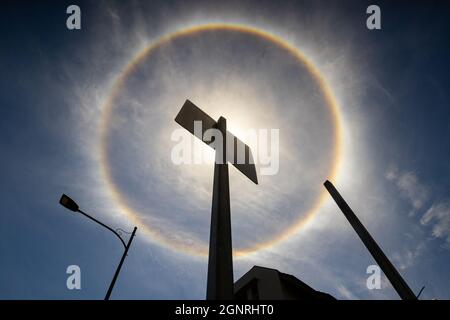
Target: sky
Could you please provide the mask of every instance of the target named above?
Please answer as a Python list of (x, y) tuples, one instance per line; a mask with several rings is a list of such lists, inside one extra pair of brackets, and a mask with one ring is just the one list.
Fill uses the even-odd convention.
[[(450, 299), (450, 226), (450, 123), (449, 94), (450, 70), (448, 37), (450, 8), (445, 1), (244, 1), (4, 1), (0, 15), (0, 103), (1, 179), (0, 252), (0, 299), (103, 299), (124, 247), (111, 233), (80, 215), (66, 210), (57, 203), (62, 192), (72, 196), (83, 210), (109, 225), (129, 231), (136, 225), (138, 230), (112, 295), (112, 299), (204, 299), (206, 292), (207, 258), (213, 175), (213, 151), (195, 140), (196, 151), (206, 154), (206, 164), (175, 164), (170, 157), (175, 144), (172, 133), (181, 127), (173, 120), (187, 98), (215, 118), (226, 117), (229, 130), (244, 140), (247, 129), (279, 129), (279, 168), (274, 175), (261, 175), (263, 164), (257, 164), (259, 184), (255, 185), (233, 167), (229, 166), (233, 240), (235, 281), (255, 265), (277, 269), (339, 299), (399, 299), (383, 274), (380, 289), (367, 289), (367, 267), (376, 264), (322, 185), (327, 178), (332, 181), (416, 294), (425, 286), (421, 299)], [(278, 43), (251, 33), (224, 28), (171, 38), (133, 64), (142, 52), (169, 34), (207, 24), (239, 26), (269, 34), (299, 53), (303, 60)], [(75, 3), (81, 8), (81, 30), (66, 29), (66, 7)], [(373, 3), (381, 8), (381, 30), (368, 30), (366, 8)], [(74, 264), (81, 268), (81, 290), (68, 290), (66, 268)], [(259, 148), (248, 141), (254, 153)]]

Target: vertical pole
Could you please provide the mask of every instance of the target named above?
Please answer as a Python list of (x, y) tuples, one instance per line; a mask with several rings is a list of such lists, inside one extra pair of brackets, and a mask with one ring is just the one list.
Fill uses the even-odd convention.
[(131, 244), (136, 232), (137, 228), (135, 226), (134, 229), (130, 238), (127, 245), (126, 244), (125, 250), (120, 261), (113, 278), (109, 287), (106, 295), (104, 300), (109, 300), (111, 294), (117, 278), (120, 272), (121, 268)]
[[(233, 277), (232, 246), (231, 228), (230, 207), (229, 182), (228, 167), (226, 160), (226, 119), (222, 117), (218, 121), (218, 129), (221, 131), (223, 139), (222, 152), (216, 149), (216, 161), (214, 169), (213, 196), (212, 202), (211, 221), (210, 239), (208, 269), (207, 289), (206, 300), (230, 300), (234, 298), (233, 288), (234, 284)], [(217, 163), (217, 157), (223, 156), (221, 163)]]
[(329, 192), (351, 225), (375, 260), (391, 283), (399, 295), (403, 300), (415, 300), (417, 299), (413, 292), (381, 249), (345, 201), (330, 181), (327, 180), (324, 184), (325, 187)]

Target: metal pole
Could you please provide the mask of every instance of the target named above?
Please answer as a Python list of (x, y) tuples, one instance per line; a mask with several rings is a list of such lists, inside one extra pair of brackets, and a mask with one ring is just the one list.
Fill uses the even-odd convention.
[(364, 244), (395, 289), (399, 295), (403, 300), (415, 300), (417, 299), (413, 292), (381, 249), (345, 201), (330, 181), (327, 180), (324, 185), (358, 235)]
[(222, 163), (215, 163), (214, 172), (213, 195), (211, 217), (210, 243), (209, 250), (207, 292), (206, 296), (207, 300), (232, 300), (234, 296), (233, 291), (234, 282), (233, 277), (232, 246), (231, 228), (230, 207), (229, 184), (228, 166), (226, 160), (226, 119), (222, 117), (218, 120), (218, 128), (222, 133), (223, 139), (222, 152), (216, 149), (216, 157), (224, 156)]
[(133, 231), (127, 244), (125, 247), (125, 250), (120, 261), (113, 278), (109, 287), (107, 293), (105, 297), (105, 300), (109, 300), (111, 294), (117, 278), (121, 269), (121, 268), (131, 244), (136, 232), (137, 228), (138, 227), (134, 227)]

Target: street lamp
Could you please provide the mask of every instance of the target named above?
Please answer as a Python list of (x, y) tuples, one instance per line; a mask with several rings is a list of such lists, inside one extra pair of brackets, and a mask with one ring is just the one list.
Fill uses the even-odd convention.
[(137, 228), (138, 227), (134, 227), (133, 231), (129, 239), (127, 245), (125, 242), (117, 231), (113, 229), (96, 219), (79, 209), (79, 207), (77, 203), (69, 197), (67, 195), (63, 194), (60, 199), (59, 203), (64, 207), (72, 211), (80, 213), (90, 219), (104, 227), (112, 232), (119, 238), (125, 249), (121, 259), (109, 287), (106, 295), (104, 300), (109, 300), (112, 291), (121, 268), (136, 232)]

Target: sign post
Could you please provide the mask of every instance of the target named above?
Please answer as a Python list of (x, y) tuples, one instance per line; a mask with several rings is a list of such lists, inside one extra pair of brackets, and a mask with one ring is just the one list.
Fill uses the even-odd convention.
[[(187, 99), (182, 108), (174, 120), (187, 130), (209, 145), (212, 143), (203, 140), (204, 134), (208, 129), (216, 129), (221, 133), (222, 139), (221, 145), (215, 145), (216, 151), (216, 155), (214, 167), (214, 174), (209, 251), (208, 265), (207, 291), (206, 296), (207, 300), (232, 300), (234, 297), (233, 288), (234, 284), (233, 277), (232, 245), (231, 228), (230, 203), (228, 160), (240, 171), (256, 184), (258, 183), (256, 174), (256, 170), (249, 147), (242, 142), (227, 131), (226, 119), (221, 116), (217, 122)], [(194, 130), (196, 121), (200, 121), (202, 128), (201, 133)], [(245, 157), (241, 157), (237, 154), (239, 150), (245, 150)], [(243, 161), (237, 161), (237, 159), (246, 159)], [(231, 146), (232, 150), (227, 146)]]

